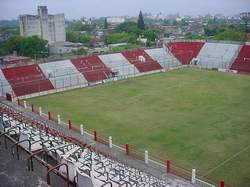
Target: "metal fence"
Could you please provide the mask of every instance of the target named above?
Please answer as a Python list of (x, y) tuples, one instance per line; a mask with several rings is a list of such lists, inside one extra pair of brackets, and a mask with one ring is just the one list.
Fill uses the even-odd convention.
[[(155, 55), (157, 57), (156, 61), (161, 65), (162, 69), (156, 70), (158, 71), (139, 72), (135, 65), (122, 62), (111, 59), (110, 64), (110, 69), (113, 73), (108, 73), (106, 66), (93, 66), (87, 69), (84, 68), (80, 69), (78, 73), (74, 72), (74, 73), (69, 69), (61, 67), (52, 71), (45, 75), (46, 79), (40, 76), (34, 80), (28, 75), (25, 77), (20, 77), (12, 80), (8, 80), (9, 84), (0, 80), (0, 96), (5, 96), (6, 93), (10, 93), (14, 97), (17, 92), (17, 96), (32, 97), (57, 92), (83, 87), (90, 86), (103, 83), (111, 82), (115, 80), (119, 80), (136, 77), (141, 75), (153, 73), (158, 72), (162, 70), (167, 70), (189, 66), (191, 63), (192, 67), (197, 67), (205, 69), (215, 69), (213, 70), (223, 69), (227, 70), (231, 68), (233, 61), (235, 60), (238, 53), (235, 54), (233, 59), (208, 57), (202, 57), (202, 59), (195, 59), (188, 64), (183, 66), (180, 62), (185, 60), (188, 54), (189, 53), (182, 53), (178, 55), (178, 60), (172, 55), (167, 57), (163, 54)], [(50, 81), (55, 89), (47, 88), (46, 85)], [(147, 67), (147, 63), (150, 65), (147, 61), (143, 62)], [(138, 62), (138, 60), (133, 60), (134, 62)]]
[[(23, 171), (27, 170), (27, 161), (30, 156), (33, 153), (26, 149), (21, 146), (18, 146), (18, 152), (16, 152), (13, 146), (17, 143), (17, 140), (13, 137), (7, 134), (5, 135), (0, 136), (0, 148), (2, 152), (5, 156), (6, 160), (2, 160), (2, 162), (9, 162), (10, 165), (15, 164), (20, 165), (20, 167), (15, 167), (15, 166), (12, 168), (17, 168), (19, 169), (15, 171), (15, 175), (17, 175), (17, 178), (21, 177), (25, 177), (27, 176), (23, 176), (25, 172)], [(48, 169), (52, 167), (52, 165), (44, 161), (43, 160), (40, 156), (43, 156), (41, 155), (33, 158), (33, 172), (38, 176), (44, 181), (47, 181), (47, 175)], [(65, 178), (61, 175), (60, 175), (58, 171), (55, 170), (55, 171), (51, 173), (51, 185), (49, 186), (55, 187), (57, 186), (64, 187), (68, 186), (68, 183)], [(32, 180), (28, 182), (29, 185), (34, 184), (36, 179), (34, 177)], [(69, 183), (70, 186), (72, 187), (75, 186), (71, 183)], [(6, 183), (10, 183), (12, 181), (5, 181)], [(32, 173), (31, 176), (33, 175)]]
[[(169, 181), (169, 175), (173, 175), (180, 178), (190, 182), (191, 184), (192, 178), (192, 173), (191, 171), (176, 165), (176, 164), (171, 162), (171, 167), (170, 165), (169, 173), (166, 174), (166, 170), (167, 166), (166, 159), (159, 156), (153, 155), (149, 155), (148, 167), (161, 173), (162, 178)], [(128, 147), (125, 145), (118, 144), (118, 142), (113, 143), (113, 147), (117, 148), (122, 151), (129, 156), (137, 160), (142, 160), (140, 161), (145, 162), (145, 152), (139, 151), (134, 148), (132, 144)], [(110, 141), (109, 137), (105, 136), (94, 130), (84, 127), (84, 132), (87, 136), (95, 141), (104, 145), (109, 146)], [(201, 175), (197, 173), (196, 176), (196, 180), (195, 185), (201, 187), (217, 187), (220, 182), (213, 180), (204, 177), (200, 177)], [(113, 159), (130, 166), (135, 166), (130, 161), (122, 159), (114, 155), (119, 155), (115, 149), (110, 149), (108, 156), (113, 158)], [(80, 126), (74, 123), (73, 121), (69, 120), (67, 124), (62, 121), (67, 121), (66, 119), (60, 118), (61, 122), (61, 125), (67, 126), (70, 129), (81, 134), (81, 130)], [(58, 123), (58, 119), (51, 111), (49, 115), (42, 114), (47, 118), (56, 123)], [(33, 105), (27, 107), (33, 112), (39, 114), (38, 107)], [(23, 101), (17, 100), (19, 106), (24, 106)], [(231, 186), (225, 185), (225, 187), (229, 187)], [(179, 182), (181, 186), (181, 181), (179, 181)]]
[[(113, 74), (107, 74), (105, 70), (97, 70), (101, 68), (93, 66), (92, 69), (84, 70), (86, 69), (79, 69), (80, 73), (72, 73), (68, 72), (61, 76), (56, 76), (58, 73), (58, 71), (63, 71), (59, 69), (51, 72), (45, 77), (48, 79), (39, 78), (32, 81), (26, 81), (31, 78), (29, 76), (17, 78), (18, 80), (17, 82), (16, 79), (8, 80), (8, 82), (11, 83), (11, 87), (8, 83), (0, 82), (0, 95), (4, 96), (6, 92), (14, 96), (16, 91), (20, 92), (19, 95), (25, 95), (27, 87), (31, 87), (34, 89), (32, 93), (37, 93), (37, 95), (41, 95), (39, 93), (45, 90), (44, 81), (49, 79), (53, 85), (56, 91), (65, 90), (72, 88), (81, 87), (85, 87), (91, 85), (102, 83), (110, 82), (114, 80), (120, 80), (132, 77), (138, 76), (145, 73), (140, 73), (134, 65), (130, 64), (113, 61), (112, 64), (121, 64), (118, 66), (114, 66), (114, 65), (110, 68)], [(161, 63), (162, 68), (167, 69), (178, 66), (180, 65), (174, 60), (170, 58), (167, 59), (159, 56), (160, 65)], [(84, 76), (89, 77), (95, 77), (94, 79), (100, 81), (83, 80)], [(148, 64), (146, 60), (145, 65)]]

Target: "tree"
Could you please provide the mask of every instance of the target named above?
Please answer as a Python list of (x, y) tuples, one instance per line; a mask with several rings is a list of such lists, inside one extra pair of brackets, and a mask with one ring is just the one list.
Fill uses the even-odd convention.
[(90, 43), (92, 40), (93, 39), (89, 36), (85, 34), (80, 34), (78, 37), (78, 41), (82, 43)]
[(229, 28), (223, 28), (219, 29), (218, 33), (215, 35), (214, 39), (219, 40), (223, 40), (238, 41), (243, 41), (244, 39), (244, 32), (242, 31), (237, 31), (236, 29), (228, 27)]
[(107, 18), (105, 18), (104, 21), (104, 29), (108, 29), (108, 25)]
[(79, 55), (86, 55), (87, 53), (88, 52), (84, 49), (83, 48), (75, 50), (71, 51), (74, 53), (72, 54)]
[(155, 41), (156, 37), (156, 32), (153, 30), (145, 30), (143, 33), (144, 38), (147, 38), (149, 42), (150, 41)]
[(142, 12), (140, 11), (138, 19), (137, 26), (139, 29), (145, 30), (145, 26), (143, 18)]
[(117, 26), (116, 28), (116, 32), (121, 33), (122, 33), (122, 32), (135, 34), (137, 36), (142, 35), (143, 31), (144, 30), (142, 30), (137, 27), (137, 23), (133, 22), (126, 22), (124, 23), (123, 23)]
[(140, 46), (136, 44), (127, 44), (129, 45), (122, 46), (112, 47), (111, 51), (114, 52), (120, 52), (131, 49), (136, 49), (140, 48)]
[(218, 29), (218, 27), (216, 25), (208, 24), (204, 29), (205, 34), (208, 36), (214, 36), (216, 33)]
[(182, 19), (180, 23), (179, 24), (181, 27), (186, 26), (188, 26), (189, 25), (187, 21), (183, 19)]
[(186, 32), (185, 38), (187, 39), (194, 40), (198, 40), (199, 38), (199, 40), (203, 39), (207, 39), (207, 36), (203, 35), (199, 35), (194, 33), (188, 32), (187, 34)]
[(3, 56), (1, 55), (6, 55), (7, 54), (5, 46), (5, 42), (0, 42), (0, 55)]
[(171, 24), (170, 20), (164, 19), (162, 24), (163, 26), (167, 26), (171, 25)]
[(18, 54), (25, 56), (28, 56), (34, 58), (40, 58), (48, 55), (48, 49), (47, 47), (48, 41), (42, 39), (36, 36), (33, 36), (24, 38), (23, 39), (21, 43), (21, 48)]
[(177, 26), (178, 24), (178, 22), (176, 20), (172, 20), (172, 24), (173, 26)]
[(76, 43), (78, 42), (82, 43), (86, 43), (88, 44), (92, 42), (92, 38), (88, 35), (87, 34), (83, 34), (72, 31), (68, 31), (67, 33), (66, 31), (66, 39), (67, 41)]
[(68, 31), (67, 33), (66, 31), (66, 40), (72, 42), (78, 42), (78, 38), (77, 33), (72, 31)]
[(36, 36), (26, 37), (16, 36), (12, 36), (14, 37), (11, 37), (4, 43), (0, 46), (0, 53), (3, 55), (5, 55), (13, 53), (13, 51), (16, 51), (18, 55), (27, 56), (35, 58), (38, 57), (42, 57), (48, 54), (48, 50), (47, 46), (48, 42)]
[(115, 33), (110, 35), (109, 35), (106, 40), (107, 44), (123, 43), (136, 43), (136, 39), (135, 35), (127, 33)]
[(3, 47), (4, 47), (6, 52), (10, 54), (11, 52), (12, 54), (14, 50), (15, 51), (19, 52), (21, 48), (21, 44), (23, 40), (24, 39), (20, 36), (13, 36), (9, 38), (5, 43)]

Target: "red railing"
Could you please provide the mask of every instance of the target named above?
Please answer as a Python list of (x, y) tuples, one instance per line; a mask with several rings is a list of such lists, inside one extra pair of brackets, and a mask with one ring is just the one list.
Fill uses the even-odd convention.
[[(86, 147), (88, 145), (72, 137), (68, 137), (62, 133), (53, 129), (49, 129), (48, 127), (45, 127), (38, 122), (34, 122), (36, 123), (30, 123), (38, 128), (47, 130), (50, 133), (55, 135), (56, 136), (62, 137), (66, 140), (77, 145)], [(189, 181), (191, 181), (191, 175), (192, 177), (191, 171), (188, 170), (181, 167), (177, 166), (171, 162), (170, 167), (170, 173), (185, 179)], [(109, 142), (108, 138), (93, 130), (91, 130), (85, 127), (84, 131), (91, 135), (93, 135), (93, 140), (105, 145), (109, 145)], [(123, 148), (128, 154), (127, 155), (132, 157), (138, 160), (144, 160), (144, 153), (135, 150), (131, 145), (125, 144), (128, 145)], [(219, 184), (219, 181), (214, 180), (207, 177), (202, 177), (202, 174), (199, 172), (196, 176), (200, 179), (201, 179), (207, 182), (215, 185)], [(164, 160), (155, 156), (150, 156), (151, 160), (153, 160), (166, 167), (167, 168), (166, 160)], [(68, 124), (70, 127), (70, 129), (79, 133), (81, 132), (79, 126), (74, 124), (70, 119)], [(93, 151), (102, 154), (115, 160), (119, 160), (118, 159), (114, 157), (103, 152), (98, 151), (96, 148), (90, 146), (89, 148)], [(15, 113), (11, 113), (12, 115), (15, 114), (14, 115), (17, 120), (21, 118), (25, 123), (25, 118), (23, 118), (23, 116), (18, 113), (13, 112)], [(20, 100), (16, 102), (20, 105), (18, 106), (23, 106), (23, 101)], [(0, 110), (8, 111), (8, 110), (1, 108), (1, 104), (0, 106)], [(225, 184), (225, 187), (232, 187), (232, 186)], [(33, 110), (35, 110), (36, 109), (34, 105), (33, 106)], [(58, 121), (50, 117), (54, 120), (53, 121)], [(28, 119), (28, 122), (30, 122), (30, 119)]]

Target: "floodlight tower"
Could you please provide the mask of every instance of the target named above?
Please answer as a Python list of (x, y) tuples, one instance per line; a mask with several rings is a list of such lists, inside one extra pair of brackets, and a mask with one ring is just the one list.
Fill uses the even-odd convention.
[(246, 42), (247, 41), (247, 37), (249, 33), (250, 35), (250, 12), (245, 12), (240, 14), (241, 19), (245, 22), (245, 36), (244, 41)]

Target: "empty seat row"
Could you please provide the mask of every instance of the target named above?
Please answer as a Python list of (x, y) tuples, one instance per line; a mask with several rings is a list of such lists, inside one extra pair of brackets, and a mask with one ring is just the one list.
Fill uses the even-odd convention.
[(230, 69), (231, 66), (235, 57), (237, 56), (239, 51), (240, 45), (234, 44), (213, 43), (212, 43), (205, 43), (205, 44), (201, 50), (197, 58), (198, 58), (200, 62), (199, 63), (201, 67), (209, 69), (215, 68), (220, 69), (218, 68), (225, 69)]
[(70, 60), (64, 60), (62, 61), (51, 62), (47, 63), (39, 64), (40, 67), (45, 74), (47, 78), (51, 81), (53, 85), (56, 89), (72, 87), (73, 86), (83, 85), (87, 83), (87, 81), (85, 78), (76, 68), (71, 62)]
[(241, 49), (238, 56), (237, 57), (231, 67), (231, 69), (236, 70), (240, 72), (245, 72), (250, 73), (250, 45), (243, 45)]
[(48, 78), (43, 74), (43, 72), (37, 64), (33, 64), (31, 65), (16, 67), (2, 69), (4, 75), (7, 80), (11, 86), (16, 96), (20, 96), (34, 93), (46, 91), (54, 89), (54, 88), (52, 84)]
[(99, 82), (109, 78), (112, 77), (112, 71), (102, 62), (98, 56), (94, 55), (95, 56), (81, 57), (83, 58), (72, 59), (71, 61), (78, 71), (82, 73), (89, 83), (90, 82)]
[(127, 76), (134, 75), (139, 73), (138, 69), (132, 64), (120, 53), (114, 53), (116, 54), (100, 55), (99, 56), (99, 57), (105, 65), (111, 69), (113, 73), (114, 72), (115, 72), (117, 76)]
[(144, 51), (149, 55), (149, 56), (160, 64), (163, 68), (167, 69), (179, 66), (182, 64), (175, 58), (176, 57), (170, 54), (172, 53), (170, 53), (164, 48), (157, 48), (155, 49), (148, 49)]
[(203, 42), (171, 42), (166, 44), (166, 48), (183, 64), (189, 64), (191, 63), (193, 58), (196, 58), (202, 48), (204, 44)]
[(138, 50), (134, 51), (130, 51), (124, 52), (122, 53), (125, 58), (138, 69), (141, 73), (146, 72), (158, 70), (162, 69), (161, 65), (156, 61), (151, 58), (144, 50)]
[[(122, 186), (144, 186), (161, 187), (165, 186), (172, 187), (176, 186), (174, 180), (170, 179), (163, 179), (150, 175), (150, 174), (112, 159), (98, 152), (94, 151), (89, 147), (83, 147), (68, 141), (51, 133), (45, 129), (36, 128), (36, 126), (23, 122), (26, 120), (18, 120), (17, 117), (13, 117), (3, 111), (0, 111), (0, 133), (7, 132), (10, 136), (17, 135), (19, 136), (19, 141), (28, 140), (28, 141), (20, 143), (21, 146), (34, 152), (40, 150), (44, 150), (53, 158), (58, 162), (67, 164), (69, 173), (70, 180), (76, 182), (77, 186), (84, 186), (84, 185), (97, 187), (106, 186), (111, 186), (115, 187)], [(65, 167), (61, 166), (58, 171), (65, 176), (66, 171)]]
[(55, 89), (69, 88), (79, 86), (85, 86), (89, 84), (101, 83), (112, 80), (116, 77), (121, 78), (125, 78), (147, 72), (180, 66), (182, 64), (190, 64), (194, 62), (201, 67), (210, 69), (217, 68), (238, 70), (240, 72), (250, 72), (249, 53), (249, 45), (242, 46), (237, 44), (211, 43), (194, 42), (172, 42), (165, 44), (163, 48), (129, 51), (114, 54), (102, 55), (95, 55), (68, 60), (65, 60), (40, 64), (39, 65), (35, 64), (17, 67), (7, 68), (1, 69), (0, 74), (0, 96), (10, 93), (14, 96), (20, 96), (47, 91)]

